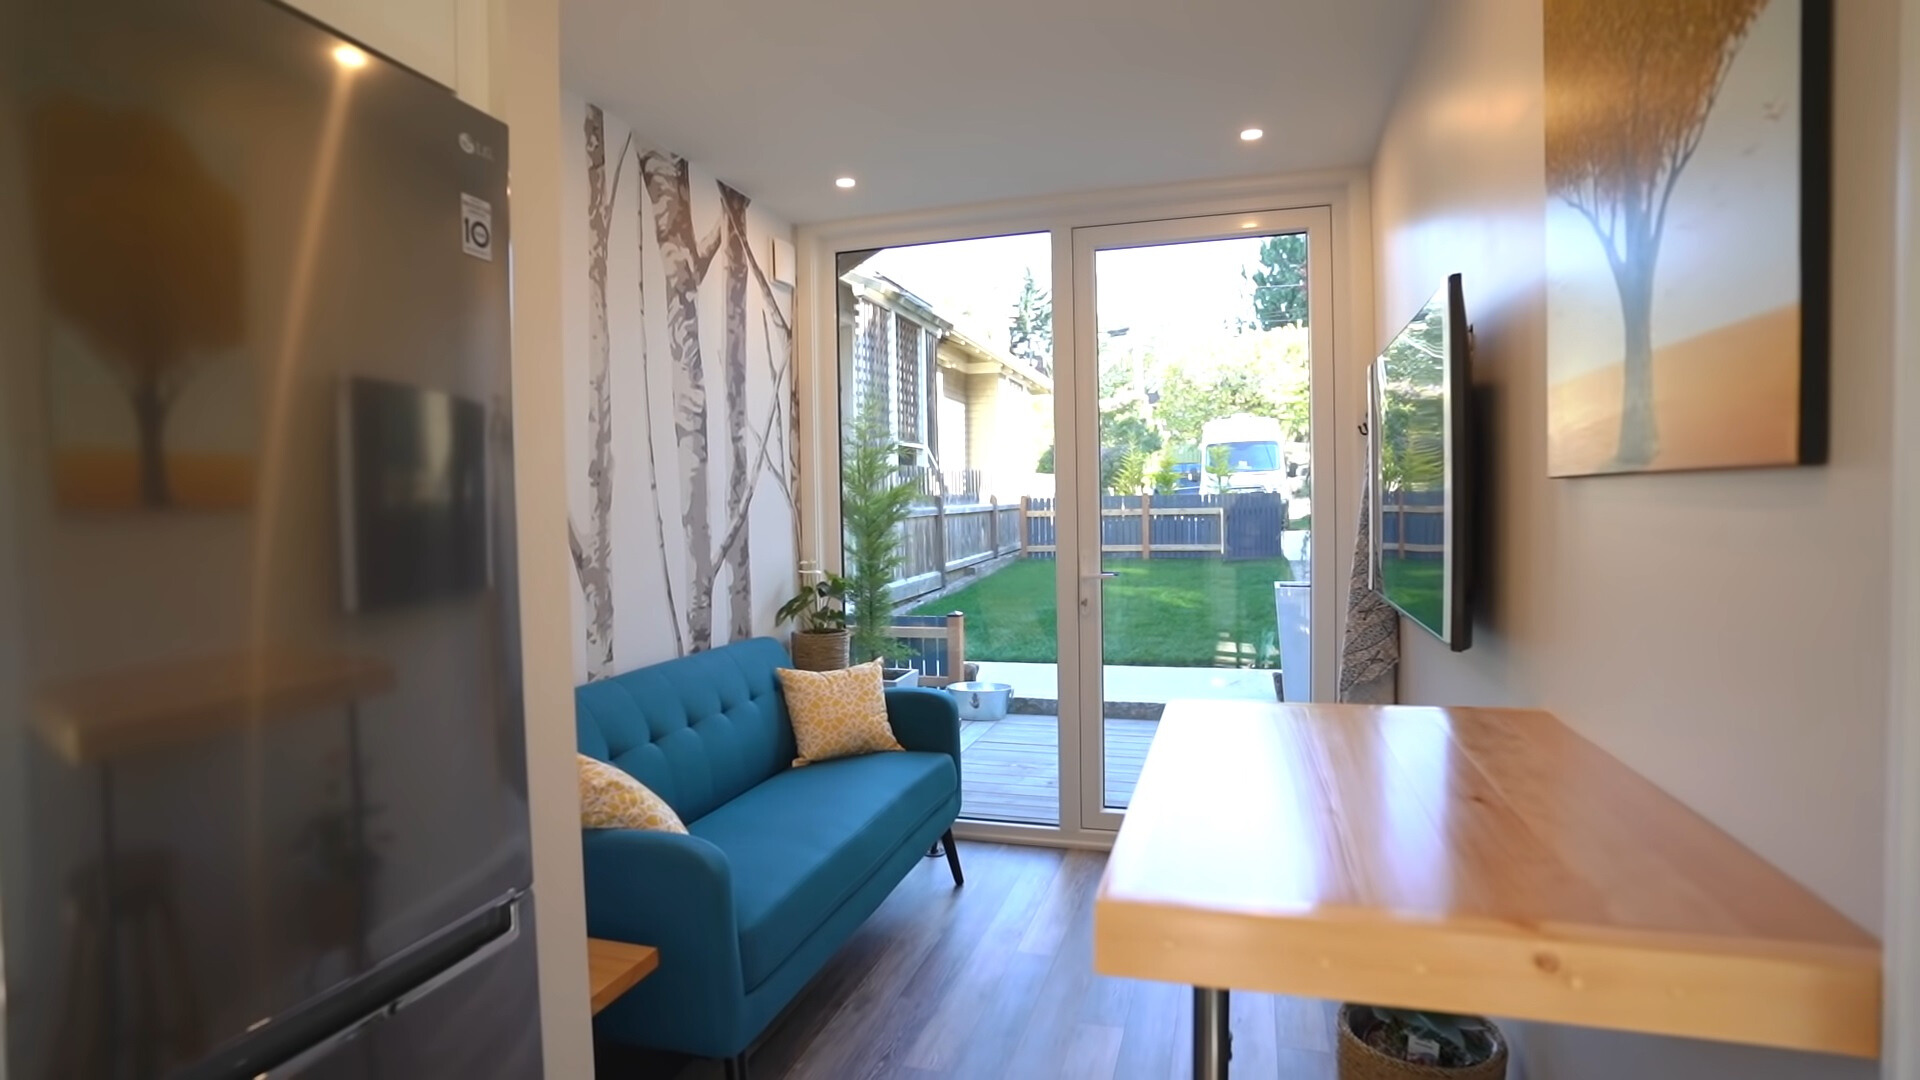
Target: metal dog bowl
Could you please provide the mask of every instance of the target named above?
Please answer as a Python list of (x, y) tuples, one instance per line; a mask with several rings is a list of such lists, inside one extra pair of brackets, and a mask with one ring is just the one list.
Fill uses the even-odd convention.
[(1010, 684), (994, 682), (956, 682), (948, 685), (946, 689), (953, 698), (963, 720), (997, 721), (1005, 718), (1009, 712), (1014, 689)]

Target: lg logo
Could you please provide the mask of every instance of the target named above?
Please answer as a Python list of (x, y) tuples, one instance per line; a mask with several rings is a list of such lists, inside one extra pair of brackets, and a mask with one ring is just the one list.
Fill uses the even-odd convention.
[(478, 142), (468, 132), (461, 132), (458, 136), (458, 144), (464, 153), (478, 156), (485, 160), (490, 161), (494, 160), (493, 147)]

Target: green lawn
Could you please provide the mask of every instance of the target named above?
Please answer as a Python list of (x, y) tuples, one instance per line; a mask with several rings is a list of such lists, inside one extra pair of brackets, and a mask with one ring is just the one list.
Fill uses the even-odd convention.
[[(1231, 561), (1208, 559), (1115, 560), (1106, 566), (1120, 575), (1106, 582), (1104, 596), (1104, 655), (1106, 663), (1159, 666), (1278, 668), (1273, 582), (1290, 580), (1286, 559)], [(959, 611), (966, 613), (967, 657), (978, 661), (1057, 662), (1055, 562), (1044, 559), (1019, 560), (961, 591), (916, 609), (913, 614), (930, 615)]]
[(1436, 633), (1442, 633), (1444, 572), (1443, 560), (1432, 558), (1397, 558), (1389, 551), (1382, 555), (1381, 571), (1385, 586), (1383, 593), (1406, 613)]

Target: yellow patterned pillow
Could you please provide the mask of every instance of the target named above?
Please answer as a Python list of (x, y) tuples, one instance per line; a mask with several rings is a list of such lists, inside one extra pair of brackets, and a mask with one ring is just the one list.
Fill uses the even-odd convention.
[(821, 672), (777, 669), (799, 750), (794, 766), (851, 756), (904, 749), (895, 738), (887, 718), (881, 664), (878, 660), (838, 671)]
[(586, 829), (628, 828), (684, 834), (688, 831), (678, 816), (664, 800), (622, 769), (578, 753), (578, 761), (582, 827)]

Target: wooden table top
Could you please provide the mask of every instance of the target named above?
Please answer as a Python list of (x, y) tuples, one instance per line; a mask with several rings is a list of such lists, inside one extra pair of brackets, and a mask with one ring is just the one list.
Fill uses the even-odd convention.
[(386, 692), (396, 684), (393, 669), (383, 660), (322, 653), (258, 652), (228, 654), (145, 666), (104, 675), (79, 678), (44, 687), (38, 695), (36, 725), (44, 742), (66, 761), (79, 765), (219, 734), (258, 719), (270, 719), (301, 710), (346, 704)]
[(1879, 1049), (1881, 949), (1875, 938), (1715, 826), (1544, 712), (1472, 708), (1385, 707), (1189, 701), (1168, 706), (1110, 858), (1095, 904), (1096, 968), (1104, 974), (1394, 1006), (1463, 1012), (1873, 1057)]
[(659, 951), (653, 947), (603, 939), (588, 938), (589, 980), (592, 1012), (597, 1014), (657, 968)]

